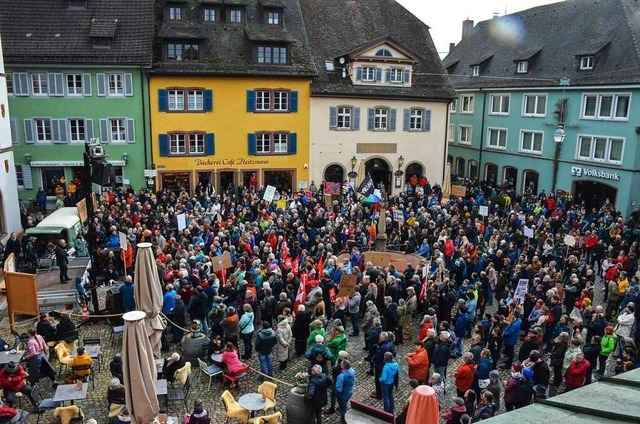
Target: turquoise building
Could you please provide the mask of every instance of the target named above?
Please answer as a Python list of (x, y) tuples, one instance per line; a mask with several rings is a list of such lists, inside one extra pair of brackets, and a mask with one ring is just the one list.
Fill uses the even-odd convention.
[[(478, 179), (508, 185), (518, 193), (563, 192), (581, 201), (590, 209), (610, 200), (626, 215), (638, 207), (640, 191), (632, 189), (640, 184), (640, 50), (634, 41), (640, 33), (640, 25), (635, 17), (640, 13), (640, 5), (624, 0), (597, 2), (582, 0), (568, 0), (481, 22), (474, 27), (471, 21), (464, 21), (462, 41), (453, 48), (444, 62), (458, 96), (449, 108), (448, 155), (452, 178)], [(571, 29), (579, 22), (580, 29)]]

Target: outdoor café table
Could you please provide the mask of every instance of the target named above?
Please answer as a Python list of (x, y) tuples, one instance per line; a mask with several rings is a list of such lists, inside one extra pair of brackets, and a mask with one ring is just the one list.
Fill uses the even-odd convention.
[(241, 396), (238, 400), (238, 404), (250, 412), (252, 418), (256, 411), (263, 410), (266, 404), (266, 402), (262, 394), (256, 393), (248, 393)]
[(18, 351), (12, 350), (10, 351), (6, 351), (0, 352), (0, 365), (5, 365), (11, 362), (18, 363), (20, 362), (24, 354), (24, 351)]
[(76, 400), (83, 400), (87, 398), (88, 383), (82, 383), (80, 386), (79, 383), (58, 385), (54, 396), (53, 401), (63, 403), (67, 401), (71, 401), (72, 403)]
[(220, 353), (212, 353), (210, 357), (212, 361), (218, 365), (223, 363), (223, 358), (222, 360), (223, 355)]
[(101, 346), (99, 345), (84, 345), (85, 353), (89, 355), (92, 359), (96, 360), (97, 364), (98, 371), (102, 370), (101, 369), (100, 359), (101, 355)]

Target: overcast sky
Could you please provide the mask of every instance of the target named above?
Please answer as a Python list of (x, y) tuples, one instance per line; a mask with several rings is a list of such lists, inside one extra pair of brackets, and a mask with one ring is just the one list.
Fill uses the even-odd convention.
[(444, 56), (448, 50), (450, 41), (456, 43), (461, 39), (462, 21), (468, 18), (477, 22), (491, 18), (495, 12), (502, 15), (506, 12), (511, 13), (541, 5), (558, 2), (560, 0), (396, 0), (417, 16), (430, 27), (431, 35), (439, 52)]

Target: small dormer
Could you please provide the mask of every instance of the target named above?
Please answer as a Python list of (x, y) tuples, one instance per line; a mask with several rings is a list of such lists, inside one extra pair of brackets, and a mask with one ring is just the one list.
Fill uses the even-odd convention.
[(89, 34), (93, 47), (97, 49), (109, 49), (114, 41), (119, 21), (116, 19), (111, 19), (97, 18), (93, 17), (91, 21)]
[(366, 85), (410, 87), (412, 83), (414, 67), (416, 60), (416, 56), (388, 38), (369, 43), (346, 54), (340, 58), (339, 62), (345, 65), (354, 85)]
[(246, 8), (248, 4), (248, 0), (225, 0), (224, 5), (224, 22), (228, 24), (240, 25), (246, 22)]
[(67, 0), (67, 8), (71, 10), (86, 10), (87, 6), (88, 0)]
[(515, 69), (515, 74), (528, 74), (534, 66), (537, 58), (542, 49), (543, 48), (537, 47), (526, 49), (521, 51), (516, 55), (514, 59)]
[(592, 40), (585, 46), (575, 55), (577, 62), (577, 70), (580, 72), (588, 72), (594, 70), (596, 67), (599, 59), (610, 44), (610, 40)]
[(489, 54), (486, 54), (473, 61), (470, 65), (470, 71), (472, 77), (480, 77), (483, 73), (486, 67), (493, 56), (493, 52)]
[(280, 0), (259, 0), (260, 8), (262, 19), (262, 23), (266, 25), (273, 26), (284, 26), (284, 18), (285, 4)]

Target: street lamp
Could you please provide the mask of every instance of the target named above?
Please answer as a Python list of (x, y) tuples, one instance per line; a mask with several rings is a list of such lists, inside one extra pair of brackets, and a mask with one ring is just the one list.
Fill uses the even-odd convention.
[(552, 189), (552, 194), (556, 195), (555, 194), (558, 175), (559, 162), (561, 151), (562, 145), (566, 137), (566, 132), (563, 123), (559, 123), (556, 128), (553, 134), (553, 139), (555, 143), (555, 148), (553, 164)]
[(563, 143), (566, 137), (566, 133), (564, 127), (565, 126), (561, 124), (560, 123), (554, 132), (553, 137), (555, 144), (559, 144)]
[(351, 159), (351, 170), (348, 174), (349, 180), (352, 185), (355, 185), (356, 178), (357, 176), (357, 172), (355, 172), (355, 168), (357, 163), (357, 159), (354, 155)]
[(401, 188), (402, 186), (402, 177), (404, 173), (402, 169), (405, 161), (404, 157), (401, 155), (398, 159), (398, 168), (396, 172), (394, 173), (395, 177), (394, 182), (395, 188)]

